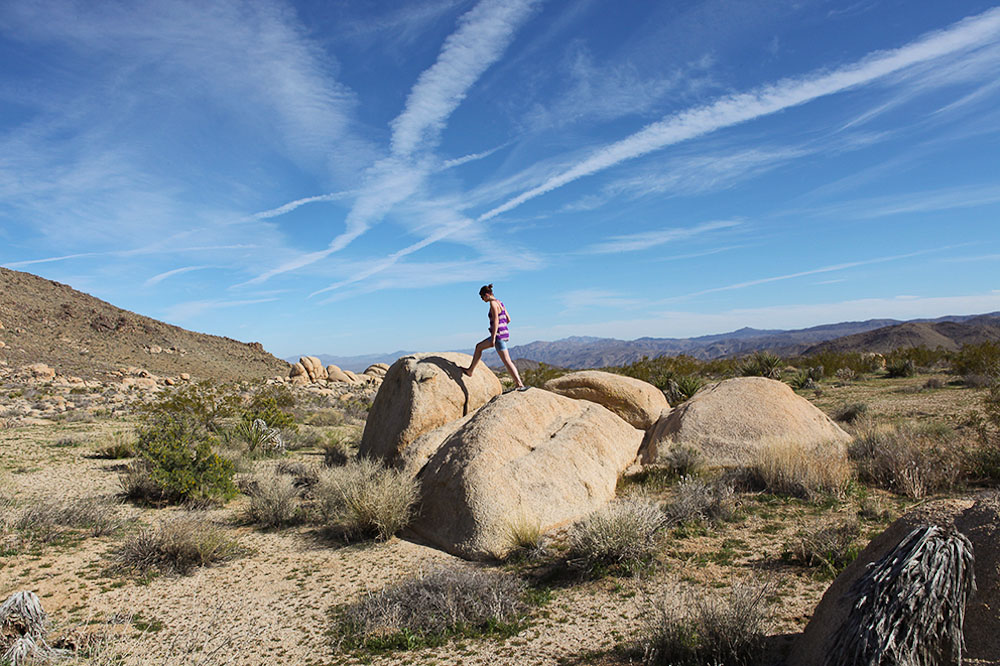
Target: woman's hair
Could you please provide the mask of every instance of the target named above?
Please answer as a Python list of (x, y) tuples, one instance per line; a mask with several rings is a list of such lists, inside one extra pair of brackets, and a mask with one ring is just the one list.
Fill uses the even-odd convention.
[(493, 295), (493, 286), (491, 282), (491, 284), (485, 285), (480, 288), (479, 292), (480, 298), (486, 294)]

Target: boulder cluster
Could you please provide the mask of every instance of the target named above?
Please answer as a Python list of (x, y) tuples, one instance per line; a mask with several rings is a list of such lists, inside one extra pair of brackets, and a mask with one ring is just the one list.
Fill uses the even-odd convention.
[[(803, 447), (834, 446), (845, 456), (848, 436), (819, 410), (778, 381), (756, 378), (733, 378), (706, 388), (680, 409), (672, 410), (660, 389), (637, 379), (600, 371), (580, 371), (549, 381), (542, 389), (505, 392), (496, 376), (482, 364), (470, 377), (463, 373), (472, 358), (460, 353), (420, 353), (400, 358), (387, 370), (369, 413), (359, 453), (405, 471), (420, 484), (420, 507), (410, 529), (418, 538), (469, 560), (501, 557), (513, 547), (510, 535), (517, 525), (527, 525), (545, 532), (573, 523), (613, 499), (618, 480), (625, 471), (645, 462), (654, 462), (657, 450), (680, 444), (698, 448), (710, 464), (726, 465), (744, 459), (751, 450), (791, 438)], [(734, 453), (734, 439), (739, 438), (739, 450)]]
[(331, 382), (339, 382), (355, 384), (380, 383), (389, 368), (388, 364), (382, 363), (371, 364), (362, 374), (357, 374), (348, 370), (344, 370), (333, 364), (324, 367), (321, 360), (314, 356), (303, 356), (291, 368), (286, 380), (294, 384), (313, 384)]

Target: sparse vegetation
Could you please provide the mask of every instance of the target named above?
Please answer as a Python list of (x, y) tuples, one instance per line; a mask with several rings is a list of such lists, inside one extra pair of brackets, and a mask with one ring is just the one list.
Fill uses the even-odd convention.
[(299, 491), (292, 476), (275, 471), (270, 473), (262, 473), (255, 476), (248, 489), (249, 501), (245, 509), (245, 517), (248, 522), (268, 527), (275, 528), (293, 524), (299, 521), (302, 515), (299, 499)]
[(109, 437), (106, 443), (97, 448), (95, 455), (99, 458), (114, 460), (134, 457), (136, 454), (135, 434), (126, 431), (116, 430)]
[(126, 539), (112, 557), (116, 568), (143, 573), (154, 570), (166, 573), (187, 574), (194, 568), (232, 560), (242, 552), (239, 542), (229, 537), (219, 526), (200, 516), (184, 516), (163, 521), (156, 527), (142, 529)]
[(754, 585), (736, 582), (727, 596), (666, 593), (660, 599), (640, 645), (644, 663), (651, 665), (676, 666), (752, 666), (758, 663), (763, 647), (763, 639), (770, 628), (772, 615), (770, 598), (773, 586), (769, 583)]
[(913, 359), (907, 358), (897, 358), (887, 361), (886, 367), (886, 376), (890, 378), (911, 377), (916, 374), (916, 365)]
[(355, 603), (339, 607), (334, 614), (334, 638), (341, 649), (379, 652), (439, 645), (456, 636), (498, 635), (505, 636), (513, 635), (523, 627), (528, 612), (523, 582), (513, 576), (468, 568), (453, 568), (436, 570), (365, 595)]
[(521, 515), (508, 523), (507, 532), (510, 548), (503, 558), (509, 561), (534, 561), (543, 558), (548, 552), (545, 535), (538, 522)]
[(851, 477), (851, 468), (843, 454), (843, 444), (832, 443), (806, 447), (792, 441), (775, 441), (759, 448), (746, 471), (746, 480), (753, 487), (773, 493), (811, 499), (822, 494), (841, 495)]
[(52, 543), (66, 536), (71, 532), (84, 532), (96, 537), (110, 535), (122, 527), (124, 523), (119, 505), (94, 497), (68, 499), (40, 499), (25, 504), (10, 522), (10, 526), (32, 542), (37, 543)]
[(685, 402), (695, 395), (705, 383), (705, 379), (693, 374), (679, 375), (670, 379), (664, 392), (671, 406), (676, 406)]
[(705, 521), (713, 522), (731, 519), (736, 511), (735, 491), (732, 484), (722, 479), (706, 480), (694, 477), (684, 477), (676, 486), (672, 497), (665, 507), (665, 513), (672, 523), (681, 525)]
[(859, 418), (869, 413), (869, 404), (861, 402), (856, 402), (845, 405), (836, 411), (832, 416), (835, 420), (851, 424), (856, 422)]
[(954, 373), (964, 378), (972, 378), (983, 377), (994, 380), (1000, 377), (1000, 342), (985, 342), (978, 344), (966, 344), (951, 358), (951, 366)]
[(809, 567), (823, 567), (824, 573), (831, 578), (835, 577), (851, 562), (855, 559), (860, 551), (858, 540), (860, 536), (860, 527), (857, 520), (848, 519), (840, 522), (832, 522), (799, 530), (790, 541), (786, 542), (782, 556), (785, 561)]
[(928, 494), (954, 487), (964, 476), (963, 462), (955, 433), (948, 428), (917, 426), (912, 424), (888, 425), (869, 420), (858, 428), (856, 436), (849, 449), (849, 454), (857, 469), (858, 476), (861, 481), (913, 498), (922, 498)]
[(756, 376), (774, 379), (779, 379), (781, 372), (782, 359), (778, 356), (772, 353), (764, 351), (758, 351), (744, 358), (738, 365), (738, 373), (742, 376)]
[(387, 540), (405, 526), (411, 518), (417, 498), (417, 482), (400, 471), (384, 467), (381, 463), (368, 459), (353, 459), (342, 466), (325, 468), (319, 475), (319, 481), (313, 491), (317, 501), (320, 523), (332, 534), (341, 538), (374, 538), (378, 540)]
[(246, 444), (249, 455), (278, 455), (285, 452), (285, 443), (279, 430), (274, 427), (269, 427), (265, 420), (258, 418), (251, 421), (244, 419), (236, 428), (236, 435)]
[(666, 516), (658, 506), (649, 500), (638, 498), (623, 498), (614, 501), (573, 525), (570, 531), (568, 559), (571, 565), (582, 570), (591, 576), (614, 575), (633, 575), (650, 566), (667, 522)]

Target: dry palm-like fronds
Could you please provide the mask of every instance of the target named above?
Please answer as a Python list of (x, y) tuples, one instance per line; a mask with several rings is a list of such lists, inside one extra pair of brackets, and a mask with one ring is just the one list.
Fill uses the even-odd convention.
[(48, 645), (45, 639), (48, 626), (47, 616), (37, 595), (29, 591), (22, 591), (12, 594), (0, 607), (0, 647), (5, 648), (0, 658), (0, 663), (7, 663), (17, 666), (52, 656), (57, 652)]
[(933, 666), (951, 660), (960, 665), (964, 648), (963, 629), (966, 601), (975, 588), (973, 547), (962, 533), (933, 526), (914, 528), (893, 550), (869, 567), (865, 574), (856, 581), (850, 590), (856, 599), (846, 620), (836, 632), (826, 662), (826, 666), (887, 666), (901, 664), (909, 666)]

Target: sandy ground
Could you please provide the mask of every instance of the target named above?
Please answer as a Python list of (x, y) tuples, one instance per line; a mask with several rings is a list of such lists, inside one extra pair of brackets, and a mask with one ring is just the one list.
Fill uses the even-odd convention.
[[(264, 532), (238, 522), (242, 498), (205, 514), (239, 540), (247, 554), (226, 564), (200, 569), (187, 576), (160, 576), (147, 580), (108, 572), (109, 554), (124, 536), (85, 537), (16, 554), (0, 554), (0, 599), (21, 588), (38, 593), (58, 632), (86, 621), (105, 628), (134, 615), (155, 628), (136, 638), (138, 629), (117, 626), (123, 637), (143, 643), (135, 663), (167, 663), (175, 655), (186, 644), (213, 656), (203, 663), (266, 664), (436, 663), (481, 665), (522, 664), (628, 663), (611, 649), (635, 639), (651, 616), (653, 604), (661, 595), (687, 589), (722, 595), (735, 580), (771, 578), (776, 588), (774, 636), (778, 652), (787, 642), (780, 636), (800, 631), (829, 583), (814, 571), (783, 563), (780, 557), (784, 543), (800, 527), (856, 514), (856, 506), (848, 502), (827, 506), (743, 494), (739, 519), (690, 535), (675, 533), (666, 540), (657, 573), (639, 578), (611, 578), (554, 588), (551, 601), (538, 610), (530, 627), (510, 639), (463, 639), (439, 648), (372, 656), (338, 653), (329, 636), (331, 608), (391, 583), (440, 566), (474, 566), (440, 551), (399, 538), (386, 543), (338, 547), (318, 538), (308, 526)], [(89, 423), (54, 423), (0, 429), (0, 478), (21, 507), (41, 497), (116, 497), (121, 461), (98, 460), (92, 454), (114, 430), (129, 427), (125, 421), (100, 420)], [(974, 392), (950, 388), (912, 394), (902, 390), (915, 380), (901, 382), (826, 388), (816, 401), (826, 409), (857, 401), (869, 402), (872, 412), (896, 418), (946, 419), (975, 405)], [(130, 531), (185, 511), (177, 508), (153, 509), (122, 505), (121, 513), (132, 520)], [(898, 514), (908, 502), (888, 497), (885, 504)], [(877, 533), (886, 523), (861, 523), (867, 535)], [(316, 461), (316, 451), (294, 452), (293, 457)]]

